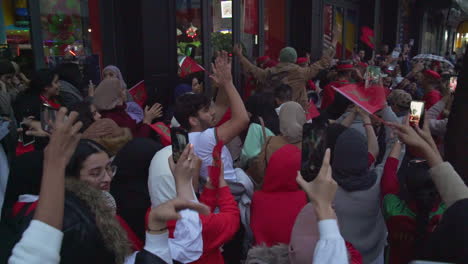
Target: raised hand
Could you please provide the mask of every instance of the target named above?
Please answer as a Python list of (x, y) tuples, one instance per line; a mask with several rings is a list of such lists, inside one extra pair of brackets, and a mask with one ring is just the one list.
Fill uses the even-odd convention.
[(195, 155), (192, 144), (188, 144), (181, 155), (176, 165), (174, 162), (172, 156), (168, 159), (169, 164), (175, 180), (177, 192), (178, 197), (188, 200), (193, 200), (193, 182), (197, 183), (200, 171), (201, 164), (201, 160)]
[(335, 197), (338, 186), (334, 179), (332, 177), (332, 169), (330, 163), (330, 149), (327, 149), (325, 153), (321, 168), (317, 177), (311, 182), (305, 181), (299, 171), (296, 180), (297, 182), (306, 193), (308, 197), (313, 203), (317, 213), (319, 219), (321, 220), (325, 219), (336, 218), (336, 216), (332, 208), (332, 203)]
[(176, 198), (171, 200), (156, 207), (151, 209), (149, 216), (149, 220), (148, 225), (149, 230), (155, 232), (160, 232), (165, 231), (166, 222), (172, 220), (179, 220), (181, 217), (179, 211), (186, 209), (188, 209), (196, 211), (200, 214), (209, 215), (210, 211), (209, 207), (203, 204), (186, 200), (180, 198)]
[(155, 103), (151, 108), (148, 106), (145, 107), (144, 112), (144, 117), (143, 122), (146, 124), (150, 125), (153, 121), (153, 120), (161, 117), (163, 112), (162, 109), (162, 105), (158, 103)]
[(232, 83), (232, 64), (231, 59), (226, 51), (222, 51), (220, 52), (219, 52), (214, 64), (212, 64), (213, 74), (209, 76), (215, 84), (219, 87), (223, 88), (227, 86), (228, 84)]
[(238, 43), (234, 45), (233, 48), (233, 54), (237, 56), (242, 56), (243, 54), (242, 55), (243, 50), (241, 45)]
[(82, 126), (82, 122), (76, 122), (78, 116), (78, 112), (71, 112), (67, 118), (67, 109), (62, 107), (58, 112), (56, 118), (53, 131), (50, 137), (50, 141), (46, 148), (44, 153), (45, 157), (45, 162), (50, 161), (56, 161), (57, 165), (61, 165), (66, 166), (74, 152), (79, 141), (82, 135), (79, 132)]

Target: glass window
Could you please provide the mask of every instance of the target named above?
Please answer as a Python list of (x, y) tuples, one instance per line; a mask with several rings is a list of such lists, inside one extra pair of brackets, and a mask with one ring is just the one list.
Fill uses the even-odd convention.
[(273, 58), (278, 58), (280, 50), (285, 47), (285, 27), (286, 23), (285, 19), (286, 1), (284, 0), (265, 0), (265, 12), (264, 21), (265, 41), (264, 39), (265, 47), (265, 54)]
[(211, 41), (212, 47), (210, 57), (213, 57), (214, 52), (225, 50), (229, 52), (232, 50), (232, 32), (233, 24), (232, 26), (233, 15), (232, 11), (233, 5), (233, 1), (226, 1), (212, 0), (213, 21), (213, 29), (211, 33)]
[[(334, 14), (334, 25), (341, 25), (343, 29), (344, 29), (343, 25), (344, 17), (344, 9), (339, 7), (335, 7)], [(336, 49), (336, 57), (340, 59), (342, 59), (344, 54), (343, 53), (343, 43), (344, 43), (343, 39), (343, 35), (342, 35), (338, 37), (338, 41)], [(344, 34), (344, 30), (343, 31)]]
[(203, 65), (202, 26), (202, 19), (201, 0), (177, 0), (176, 3), (177, 50), (180, 61), (184, 57), (188, 56), (195, 60), (199, 64)]
[(353, 53), (357, 48), (357, 12), (353, 10), (349, 9), (348, 8), (345, 24), (345, 57), (348, 59), (352, 58), (353, 54)]
[(258, 57), (258, 46), (259, 42), (258, 35), (259, 26), (258, 13), (258, 0), (242, 0), (241, 17), (241, 42), (245, 49), (246, 53), (249, 58)]
[(28, 76), (34, 69), (34, 64), (30, 36), (30, 17), (27, 4), (27, 0), (16, 0), (14, 1), (1, 1), (0, 14), (0, 58), (5, 59), (12, 60), (18, 63), (22, 72)]

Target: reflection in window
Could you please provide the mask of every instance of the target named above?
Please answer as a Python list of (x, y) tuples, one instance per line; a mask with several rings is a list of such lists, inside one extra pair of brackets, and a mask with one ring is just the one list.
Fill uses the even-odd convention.
[(202, 49), (202, 21), (201, 0), (176, 0), (176, 24), (177, 30), (177, 49), (179, 60), (186, 56), (190, 57), (195, 60), (199, 64), (203, 64)]
[(346, 58), (351, 58), (354, 50), (358, 48), (355, 46), (357, 42), (357, 15), (356, 11), (349, 9), (348, 8), (345, 24), (346, 29), (345, 30), (345, 54)]
[[(212, 52), (216, 52), (221, 50), (232, 51), (232, 1), (225, 1), (213, 0), (212, 4), (213, 16), (213, 31), (211, 34)], [(214, 53), (210, 54), (213, 56)]]
[(91, 55), (91, 43), (89, 35), (90, 31), (88, 23), (89, 19), (88, 14), (88, 1), (84, 0), (78, 1), (56, 0), (57, 1), (44, 0), (40, 0), (40, 15), (42, 26), (42, 32), (44, 47), (44, 51), (49, 67), (53, 67), (61, 63), (66, 60), (83, 59), (88, 55)]
[(16, 0), (14, 1), (1, 1), (0, 12), (0, 58), (9, 60), (16, 61), (24, 74), (28, 75), (34, 70), (33, 57), (30, 36), (30, 17), (27, 4), (27, 0)]
[(273, 58), (278, 58), (280, 50), (285, 47), (285, 27), (286, 23), (285, 19), (286, 1), (284, 0), (265, 0), (265, 14), (264, 19), (265, 41), (265, 54)]

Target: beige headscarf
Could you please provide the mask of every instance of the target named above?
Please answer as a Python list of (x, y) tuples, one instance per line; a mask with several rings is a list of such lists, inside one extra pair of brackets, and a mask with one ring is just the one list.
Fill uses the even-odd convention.
[(95, 94), (93, 99), (93, 103), (99, 111), (104, 110), (109, 110), (113, 109), (117, 106), (122, 102), (122, 91), (123, 89), (121, 85), (121, 81), (117, 79), (105, 79), (100, 83), (96, 89)]
[(128, 128), (124, 128), (120, 127), (111, 119), (101, 119), (96, 121), (88, 128), (83, 132), (82, 138), (92, 140), (104, 146), (108, 152), (110, 156), (115, 156), (119, 150), (129, 142), (132, 138), (131, 132)]
[(306, 122), (306, 115), (301, 105), (295, 102), (287, 102), (281, 106), (281, 109), (279, 114), (280, 126), (280, 131), (282, 135), (287, 141), (290, 144), (296, 144), (302, 140), (302, 136), (303, 126)]

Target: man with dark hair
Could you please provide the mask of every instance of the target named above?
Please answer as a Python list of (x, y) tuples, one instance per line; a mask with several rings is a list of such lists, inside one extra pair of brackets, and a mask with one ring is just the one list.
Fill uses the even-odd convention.
[(275, 89), (274, 91), (275, 101), (278, 107), (278, 108), (275, 109), (278, 115), (279, 115), (279, 113), (283, 104), (287, 102), (292, 101), (292, 89), (289, 85), (285, 84), (282, 84), (276, 88)]
[[(232, 110), (232, 115), (231, 119), (218, 127), (214, 128), (217, 122), (215, 109), (211, 101), (206, 95), (200, 94), (184, 94), (177, 99), (175, 109), (175, 117), (182, 127), (188, 130), (190, 143), (193, 144), (195, 153), (202, 159), (202, 165), (200, 175), (205, 181), (208, 176), (208, 167), (211, 166), (213, 161), (212, 156), (213, 149), (220, 140), (226, 145), (248, 127), (249, 122), (249, 118), (243, 102), (239, 94), (233, 84), (231, 70), (231, 61), (226, 52), (222, 52), (216, 60), (211, 78), (219, 89), (223, 89), (228, 98), (229, 104)], [(226, 147), (223, 147), (221, 156), (224, 164), (224, 177), (229, 182), (237, 182), (238, 178), (233, 167), (233, 161), (231, 155)]]

